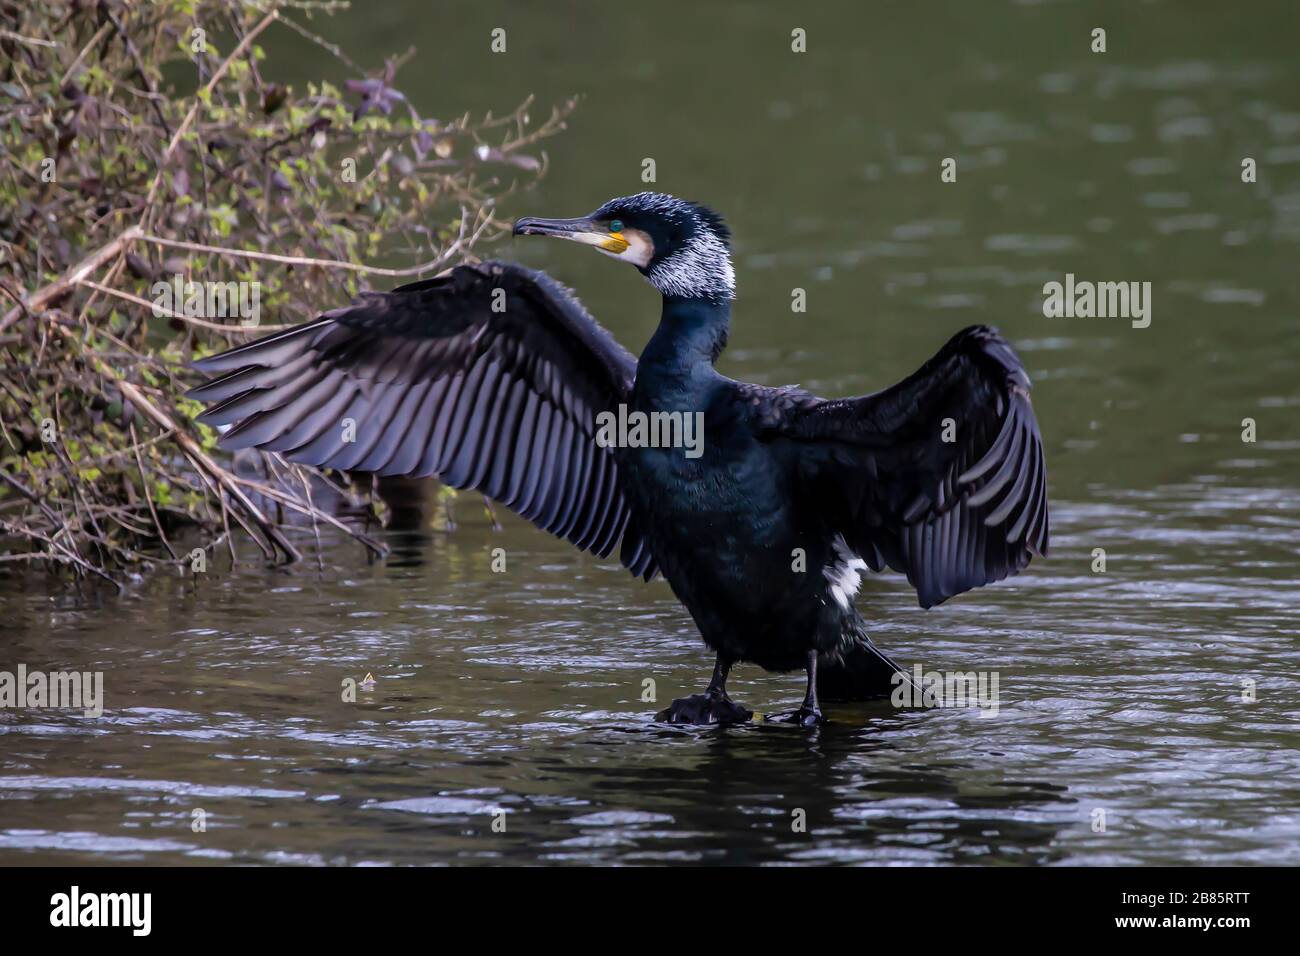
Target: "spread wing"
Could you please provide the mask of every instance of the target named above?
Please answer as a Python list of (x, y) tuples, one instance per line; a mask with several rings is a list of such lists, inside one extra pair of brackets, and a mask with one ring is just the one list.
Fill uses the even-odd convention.
[(799, 391), (769, 390), (756, 418), (756, 427), (766, 439), (791, 443), (800, 494), (811, 496), (851, 547), (877, 572), (887, 566), (906, 574), (925, 608), (965, 591), (1019, 573), (1034, 555), (1045, 556), (1050, 541), (1045, 464), (1041, 438), (1029, 396), (1030, 381), (1017, 355), (995, 329), (976, 325), (960, 332), (914, 374), (890, 388), (864, 397), (823, 400)]
[(350, 306), (323, 314), (319, 319), (194, 363), (203, 372), (226, 373), (190, 392), (191, 397), (213, 404), (199, 418), (212, 425), (232, 425), (220, 441), (227, 448), (254, 447), (311, 465), (389, 475), (438, 476), (449, 486), (479, 490), (542, 528), (604, 558), (622, 539), (621, 560), (633, 573), (650, 579), (656, 568), (625, 500), (613, 451), (595, 443), (595, 416), (627, 400), (637, 363), (568, 291), (545, 275), (513, 264), (491, 262), (456, 268), (440, 276), (384, 293), (364, 293)]

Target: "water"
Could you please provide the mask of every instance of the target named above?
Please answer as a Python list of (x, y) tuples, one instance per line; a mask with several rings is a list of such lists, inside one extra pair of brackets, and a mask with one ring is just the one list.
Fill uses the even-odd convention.
[[(587, 93), (569, 133), (548, 143), (553, 175), (503, 214), (573, 215), (640, 187), (641, 159), (656, 158), (661, 188), (711, 202), (737, 231), (738, 304), (724, 373), (771, 384), (796, 381), (824, 394), (869, 391), (907, 374), (963, 324), (990, 320), (1011, 337), (1031, 371), (1052, 481), (1054, 553), (1019, 578), (924, 612), (896, 576), (870, 579), (859, 600), (878, 641), (909, 666), (999, 674), (1000, 708), (897, 711), (882, 703), (829, 707), (832, 724), (813, 732), (761, 725), (706, 731), (653, 726), (651, 712), (704, 684), (712, 661), (664, 583), (643, 584), (508, 517), (497, 532), (470, 495), (459, 500), (457, 532), (398, 542), (394, 558), (372, 564), (357, 545), (327, 537), (322, 557), (288, 569), (222, 562), (198, 583), (165, 576), (135, 583), (123, 597), (49, 589), (41, 578), (0, 580), (5, 668), (104, 670), (107, 706), (98, 721), (64, 711), (0, 711), (0, 860), (8, 862), (296, 863), (1300, 863), (1300, 647), (1300, 467), (1297, 243), (1300, 239), (1300, 90), (1291, 5), (1117, 4), (1102, 16), (1085, 4), (848, 5), (788, 13), (737, 5), (572, 8), (390, 2), (317, 26), (363, 53), (420, 48), (399, 77), (429, 116)], [(498, 249), (566, 280), (626, 345), (639, 350), (657, 319), (655, 296), (630, 270), (581, 248), (532, 240)], [(1081, 279), (1153, 282), (1152, 326), (1103, 319), (1043, 319), (1041, 285), (1072, 271)], [(793, 706), (803, 682), (739, 667), (732, 694), (761, 713)], [(280, 37), (285, 80), (310, 75), (311, 49)], [(340, 683), (370, 674), (377, 683), (345, 704)], [(1108, 27), (1109, 53), (1088, 52), (1089, 29)], [(508, 29), (508, 54), (486, 53), (492, 27)], [(789, 53), (791, 27), (808, 30), (809, 53)], [(939, 183), (941, 157), (958, 159), (958, 182)], [(790, 313), (791, 288), (807, 288), (809, 312)], [(1258, 160), (1259, 182), (1240, 182), (1241, 157)], [(507, 573), (490, 572), (493, 547), (507, 550)], [(1242, 419), (1255, 419), (1259, 440), (1242, 442)]]

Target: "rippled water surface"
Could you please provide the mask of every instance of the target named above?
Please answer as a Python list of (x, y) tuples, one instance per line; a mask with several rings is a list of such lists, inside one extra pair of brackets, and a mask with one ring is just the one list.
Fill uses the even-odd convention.
[[(866, 392), (909, 373), (961, 325), (988, 320), (1011, 337), (1031, 371), (1052, 481), (1054, 553), (1019, 578), (923, 612), (896, 576), (868, 580), (859, 601), (877, 640), (908, 666), (998, 674), (1000, 709), (895, 710), (886, 703), (831, 706), (826, 728), (665, 729), (648, 718), (669, 699), (701, 689), (712, 661), (664, 583), (643, 584), (508, 517), (497, 532), (472, 496), (460, 497), (456, 532), (396, 541), (390, 559), (371, 563), (357, 545), (326, 537), (322, 554), (289, 569), (223, 560), (197, 582), (163, 576), (135, 583), (123, 597), (51, 588), (43, 578), (0, 580), (1, 668), (103, 670), (107, 708), (99, 720), (64, 711), (0, 711), (0, 861), (207, 863), (1300, 863), (1300, 346), (1296, 345), (1300, 240), (1300, 77), (1291, 4), (1118, 4), (1108, 8), (1109, 53), (1088, 53), (1094, 6), (1071, 3), (825, 5), (797, 15), (747, 6), (428, 5), (380, 4), (320, 28), (377, 59), (414, 42), (422, 52), (399, 76), (430, 116), (587, 93), (568, 134), (548, 144), (553, 173), (534, 193), (510, 199), (507, 214), (573, 215), (638, 188), (641, 158), (657, 158), (659, 187), (716, 204), (735, 227), (739, 296), (724, 373), (769, 383), (797, 381), (822, 393)], [(658, 317), (655, 296), (630, 270), (574, 246), (523, 243), (498, 250), (561, 276), (629, 348), (640, 349)], [(1153, 323), (1043, 318), (1041, 287), (1064, 276), (1153, 283)], [(803, 681), (739, 667), (732, 694), (762, 713), (794, 705)], [(309, 48), (283, 41), (280, 67), (291, 82), (312, 74)], [(487, 55), (488, 30), (509, 29), (509, 54)], [(376, 683), (345, 704), (340, 684), (370, 674)], [(809, 54), (788, 53), (793, 25), (808, 29)], [(958, 158), (958, 182), (939, 183), (941, 157)], [(1240, 182), (1241, 157), (1257, 158), (1258, 183)], [(809, 312), (789, 312), (793, 287), (808, 289)], [(509, 555), (504, 575), (489, 568), (494, 547)], [(1242, 442), (1244, 418), (1256, 421), (1257, 442)]]

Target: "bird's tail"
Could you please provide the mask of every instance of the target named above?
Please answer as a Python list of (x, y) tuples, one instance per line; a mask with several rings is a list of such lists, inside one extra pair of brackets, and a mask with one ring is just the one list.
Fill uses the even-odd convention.
[(838, 660), (819, 665), (817, 671), (817, 690), (819, 698), (830, 700), (865, 700), (891, 696), (902, 683), (914, 684), (912, 676), (863, 635)]

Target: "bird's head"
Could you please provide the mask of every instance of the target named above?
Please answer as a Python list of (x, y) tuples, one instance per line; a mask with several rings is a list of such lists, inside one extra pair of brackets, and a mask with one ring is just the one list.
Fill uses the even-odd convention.
[(608, 255), (633, 263), (662, 294), (687, 298), (733, 299), (735, 282), (730, 253), (730, 231), (720, 216), (706, 207), (661, 193), (646, 192), (610, 200), (588, 216), (572, 219), (520, 218), (513, 227), (514, 235), (546, 235), (591, 245)]

